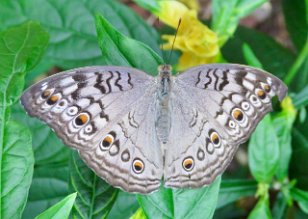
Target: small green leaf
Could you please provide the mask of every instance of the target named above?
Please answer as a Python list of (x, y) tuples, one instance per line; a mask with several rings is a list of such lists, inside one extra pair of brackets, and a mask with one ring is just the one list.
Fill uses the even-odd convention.
[(279, 143), (273, 125), (271, 121), (270, 115), (266, 115), (263, 119), (259, 124), (254, 132), (251, 137), (249, 144), (249, 152), (248, 150), (249, 158), (249, 166), (252, 174), (258, 182), (266, 183), (270, 183), (279, 163)]
[(308, 125), (307, 121), (306, 124), (303, 124), (303, 131), (302, 131), (298, 128), (293, 128), (292, 133), (292, 148), (293, 146), (292, 156), (290, 164), (290, 168), (289, 172), (291, 180), (296, 178), (297, 182), (296, 186), (301, 189), (308, 190), (308, 167), (307, 169), (308, 163), (308, 144), (307, 127), (307, 123)]
[(51, 219), (49, 218), (56, 219), (64, 219), (68, 218), (74, 203), (77, 195), (77, 193), (72, 193), (74, 194), (69, 195), (65, 198), (59, 202), (42, 213), (36, 217), (34, 218), (37, 219)]
[(248, 219), (270, 219), (272, 218), (271, 213), (269, 207), (269, 202), (267, 198), (261, 198), (250, 214), (249, 213)]
[(220, 183), (221, 180), (219, 176), (211, 185), (198, 189), (169, 189), (162, 187), (159, 191), (149, 195), (138, 195), (137, 197), (140, 204), (145, 214), (149, 218), (212, 218), (217, 204), (218, 195)]
[(217, 205), (217, 209), (225, 206), (231, 203), (244, 197), (250, 196), (254, 195), (257, 189), (257, 184), (255, 181), (249, 180), (223, 180), (220, 187), (218, 201)]
[(284, 195), (280, 192), (279, 192), (273, 206), (272, 213), (273, 218), (278, 219), (283, 219), (285, 215), (285, 212), (287, 208), (287, 200), (286, 200)]
[(216, 0), (212, 0), (212, 12), (213, 16), (212, 25), (213, 30), (217, 33), (221, 46), (226, 42), (228, 38), (232, 36), (236, 29), (240, 19), (246, 16), (259, 7), (268, 0), (257, 0), (253, 1), (249, 0), (230, 0), (226, 1)]
[(245, 59), (248, 65), (262, 69), (263, 67), (261, 63), (251, 48), (247, 43), (244, 43), (242, 48)]
[(24, 126), (12, 121), (7, 121), (4, 130), (4, 135), (0, 137), (3, 138), (3, 145), (0, 144), (2, 148), (1, 155), (1, 165), (0, 163), (1, 171), (0, 175), (1, 183), (0, 192), (1, 198), (0, 203), (0, 218), (20, 218), (26, 203), (29, 188), (31, 183), (33, 172), (34, 160), (31, 142), (31, 134), (28, 129)]
[(118, 189), (114, 188), (97, 176), (86, 165), (79, 157), (79, 155), (76, 151), (72, 151), (72, 155), (70, 165), (70, 184), (72, 189), (78, 193), (78, 196), (74, 205), (72, 213), (73, 217), (80, 218), (106, 218), (108, 215), (114, 203), (118, 193)]
[(291, 191), (291, 197), (292, 195), (293, 199), (297, 201), (302, 211), (306, 213), (307, 215), (308, 213), (308, 191), (304, 191), (296, 188), (291, 188), (290, 193)]
[(291, 132), (293, 123), (295, 120), (297, 114), (292, 103), (292, 101), (290, 97), (286, 97), (283, 101), (281, 105), (283, 110), (275, 115), (272, 120), (274, 125), (279, 144), (280, 151), (279, 162), (276, 173), (276, 175), (279, 181), (283, 183), (284, 179), (288, 177), (288, 172), (289, 164), (291, 157), (292, 150), (291, 143)]
[(142, 43), (127, 37), (122, 34), (113, 27), (105, 18), (101, 16), (96, 16), (96, 23), (99, 42), (103, 57), (106, 64), (110, 65), (129, 66), (137, 68), (142, 70), (153, 75), (157, 75), (157, 66), (163, 63), (162, 59), (149, 47)]
[(142, 209), (143, 208), (139, 208), (134, 214), (134, 215), (131, 216), (130, 219), (147, 219), (147, 218)]
[(302, 107), (304, 107), (308, 105), (308, 85), (304, 87), (299, 93), (295, 94), (296, 95), (292, 98), (293, 102), (293, 106), (294, 105), (296, 109), (298, 109)]

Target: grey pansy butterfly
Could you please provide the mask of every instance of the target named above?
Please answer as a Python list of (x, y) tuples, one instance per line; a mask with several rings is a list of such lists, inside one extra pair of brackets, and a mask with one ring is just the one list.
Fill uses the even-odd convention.
[(46, 122), (67, 145), (78, 150), (85, 163), (110, 184), (129, 192), (148, 193), (158, 189), (163, 178), (165, 186), (176, 188), (195, 188), (210, 184), (220, 174), (226, 169), (239, 145), (248, 139), (251, 133), (265, 114), (271, 110), (271, 98), (277, 94), (281, 101), (286, 94), (287, 88), (278, 78), (258, 69), (240, 65), (230, 64), (213, 64), (194, 67), (175, 77), (171, 75), (171, 65), (162, 65), (158, 67), (159, 75), (154, 78), (139, 70), (127, 67), (105, 66), (79, 68), (63, 72), (47, 78), (29, 88), (21, 98), (22, 103), (29, 114)]

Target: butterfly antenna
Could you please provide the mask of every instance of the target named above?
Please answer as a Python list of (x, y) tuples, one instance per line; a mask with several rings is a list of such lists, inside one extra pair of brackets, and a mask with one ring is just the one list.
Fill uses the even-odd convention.
[(170, 63), (170, 61), (174, 48), (174, 46), (177, 35), (181, 22), (181, 18), (180, 17), (178, 24), (175, 34), (175, 37), (174, 37), (171, 49), (168, 59), (168, 63)]
[(162, 33), (161, 32), (160, 25), (160, 21), (159, 17), (157, 17), (158, 31), (160, 38), (160, 43), (159, 48), (160, 48), (163, 60), (165, 60), (164, 54), (163, 50), (164, 51), (163, 47), (163, 43), (161, 37)]

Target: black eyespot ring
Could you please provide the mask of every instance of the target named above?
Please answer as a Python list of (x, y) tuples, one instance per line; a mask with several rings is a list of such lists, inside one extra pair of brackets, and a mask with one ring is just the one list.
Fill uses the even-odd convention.
[(137, 158), (137, 160), (136, 158), (133, 162), (132, 168), (133, 166), (133, 171), (138, 174), (142, 173), (144, 169), (144, 165), (143, 161)]
[(193, 169), (194, 165), (194, 161), (192, 157), (188, 157), (184, 159), (182, 165), (184, 169), (184, 170), (189, 171), (191, 171)]

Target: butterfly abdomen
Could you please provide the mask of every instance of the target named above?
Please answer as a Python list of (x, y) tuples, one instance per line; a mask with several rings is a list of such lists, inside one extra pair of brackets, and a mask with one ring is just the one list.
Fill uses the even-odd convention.
[(158, 69), (159, 73), (158, 80), (157, 79), (158, 84), (157, 91), (157, 100), (158, 98), (156, 113), (157, 111), (156, 118), (156, 130), (157, 136), (161, 144), (165, 144), (167, 143), (170, 131), (171, 124), (170, 115), (170, 106), (169, 102), (171, 89), (171, 79), (172, 81), (171, 72), (171, 66), (167, 65), (161, 65)]

